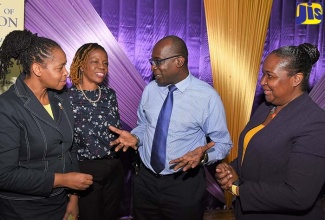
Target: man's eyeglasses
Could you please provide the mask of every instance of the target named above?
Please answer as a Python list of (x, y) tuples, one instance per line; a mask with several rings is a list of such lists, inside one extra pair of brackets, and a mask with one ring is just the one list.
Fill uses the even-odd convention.
[(155, 59), (153, 58), (149, 59), (149, 61), (152, 67), (153, 64), (154, 65), (157, 67), (158, 67), (166, 60), (177, 57), (181, 56), (183, 55), (176, 55), (162, 59)]

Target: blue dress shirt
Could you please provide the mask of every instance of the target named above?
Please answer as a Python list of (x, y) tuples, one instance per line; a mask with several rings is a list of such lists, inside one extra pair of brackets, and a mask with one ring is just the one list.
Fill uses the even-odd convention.
[[(170, 121), (167, 140), (165, 168), (160, 174), (167, 174), (174, 173), (173, 166), (169, 164), (169, 161), (178, 158), (200, 146), (204, 146), (207, 142), (206, 137), (208, 136), (215, 144), (214, 148), (208, 149), (209, 163), (213, 163), (226, 157), (232, 146), (232, 142), (227, 127), (225, 114), (223, 104), (216, 90), (206, 83), (189, 74), (187, 78), (176, 84), (177, 89), (174, 93), (174, 101), (172, 113)], [(139, 152), (141, 159), (145, 166), (152, 170), (150, 163), (152, 144), (159, 113), (168, 92), (168, 87), (159, 87), (155, 81), (151, 81), (144, 89), (138, 111), (138, 126), (133, 129), (131, 133), (136, 135), (140, 138), (139, 148)]]

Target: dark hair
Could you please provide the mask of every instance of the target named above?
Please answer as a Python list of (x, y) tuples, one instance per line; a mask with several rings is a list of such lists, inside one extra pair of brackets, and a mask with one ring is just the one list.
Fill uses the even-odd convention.
[(185, 65), (189, 64), (188, 63), (188, 50), (185, 42), (179, 37), (174, 35), (170, 35), (165, 37), (158, 41), (166, 40), (170, 40), (172, 42), (174, 51), (177, 54), (182, 55), (185, 59)]
[(30, 75), (30, 70), (32, 63), (37, 62), (41, 64), (45, 64), (44, 60), (52, 56), (52, 52), (54, 48), (61, 48), (59, 44), (52, 40), (44, 37), (39, 37), (28, 30), (16, 30), (9, 33), (5, 38), (0, 48), (0, 78), (4, 82), (9, 69), (9, 68), (13, 66), (13, 62), (11, 59), (13, 58), (17, 60), (17, 64), (22, 66), (24, 72), (28, 75)]
[(100, 45), (96, 43), (88, 43), (83, 45), (77, 50), (77, 51), (73, 59), (72, 63), (70, 67), (70, 76), (71, 80), (74, 85), (78, 85), (82, 80), (82, 74), (80, 71), (80, 67), (86, 64), (84, 62), (88, 57), (91, 52), (97, 49), (100, 49), (107, 53), (105, 49)]
[(308, 43), (304, 43), (298, 46), (285, 46), (275, 50), (270, 53), (272, 54), (276, 54), (278, 57), (283, 58), (287, 61), (285, 64), (284, 68), (285, 68), (289, 71), (288, 75), (291, 76), (295, 75), (297, 73), (303, 73), (304, 78), (302, 82), (302, 90), (304, 91), (308, 91), (309, 89), (309, 78), (312, 67), (312, 65), (318, 61), (320, 54), (316, 46), (313, 45)]

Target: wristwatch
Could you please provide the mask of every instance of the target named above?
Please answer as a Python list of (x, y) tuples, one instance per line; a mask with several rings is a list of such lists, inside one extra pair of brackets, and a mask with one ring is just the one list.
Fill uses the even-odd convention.
[(243, 181), (239, 179), (235, 181), (232, 183), (231, 189), (231, 193), (236, 196), (238, 196), (240, 195), (236, 192), (239, 190), (237, 190), (240, 185), (243, 184)]
[(140, 140), (138, 136), (134, 134), (131, 135), (134, 136), (137, 140), (136, 145), (138, 148), (140, 141)]
[(203, 165), (208, 162), (208, 154), (209, 153), (205, 152), (203, 157), (201, 161), (200, 162), (201, 165)]

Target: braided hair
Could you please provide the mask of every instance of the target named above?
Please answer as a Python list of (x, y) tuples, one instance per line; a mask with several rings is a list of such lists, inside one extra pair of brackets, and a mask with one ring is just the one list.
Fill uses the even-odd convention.
[(61, 48), (59, 44), (52, 40), (44, 37), (40, 37), (33, 33), (28, 30), (14, 30), (7, 35), (4, 40), (0, 48), (0, 79), (4, 82), (7, 74), (9, 70), (9, 68), (13, 66), (13, 62), (11, 59), (13, 58), (17, 60), (17, 64), (22, 66), (24, 72), (29, 76), (32, 63), (36, 62), (45, 65), (44, 59), (51, 58), (53, 49), (56, 48)]
[(76, 86), (81, 83), (82, 83), (82, 74), (80, 68), (83, 67), (85, 68), (85, 62), (88, 58), (90, 53), (95, 50), (97, 49), (101, 49), (102, 50), (106, 53), (106, 50), (100, 45), (96, 43), (89, 43), (82, 45), (77, 51), (73, 59), (72, 63), (70, 67), (70, 78), (73, 84)]
[(291, 76), (295, 75), (297, 73), (303, 73), (304, 78), (302, 82), (302, 90), (304, 91), (308, 91), (309, 89), (309, 78), (312, 67), (312, 65), (318, 61), (320, 54), (320, 53), (316, 46), (313, 45), (308, 43), (304, 43), (298, 46), (285, 46), (275, 50), (271, 52), (281, 58), (284, 58), (287, 62), (284, 63), (285, 67), (288, 71), (288, 75)]

